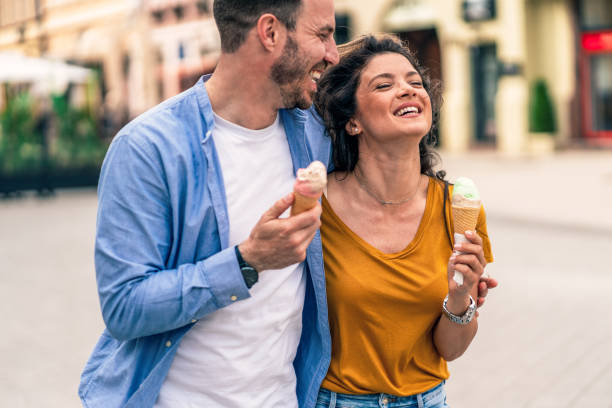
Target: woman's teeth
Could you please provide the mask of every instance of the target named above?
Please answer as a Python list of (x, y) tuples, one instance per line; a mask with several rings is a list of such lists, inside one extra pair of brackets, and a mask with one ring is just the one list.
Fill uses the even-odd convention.
[(418, 108), (414, 106), (410, 106), (402, 109), (395, 113), (396, 116), (402, 116), (408, 113), (418, 113)]

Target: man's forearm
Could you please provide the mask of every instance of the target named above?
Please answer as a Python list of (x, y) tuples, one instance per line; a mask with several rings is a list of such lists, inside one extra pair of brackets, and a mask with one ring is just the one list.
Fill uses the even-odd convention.
[(124, 340), (166, 332), (196, 321), (206, 315), (230, 304), (249, 297), (249, 293), (236, 262), (232, 247), (194, 264), (184, 264), (175, 269), (156, 270), (146, 266), (124, 263), (118, 264), (112, 256), (99, 252), (95, 255), (102, 312), (108, 330), (114, 337)]

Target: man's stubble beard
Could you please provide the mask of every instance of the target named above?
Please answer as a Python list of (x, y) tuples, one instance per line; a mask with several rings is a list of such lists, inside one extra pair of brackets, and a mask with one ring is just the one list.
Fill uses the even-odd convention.
[(309, 64), (306, 58), (300, 54), (298, 45), (292, 36), (288, 36), (282, 54), (272, 66), (270, 74), (271, 79), (279, 86), (283, 107), (287, 109), (299, 108), (302, 109), (308, 109), (312, 103), (312, 95), (309, 101), (303, 94), (302, 83), (305, 76), (307, 76), (309, 71)]

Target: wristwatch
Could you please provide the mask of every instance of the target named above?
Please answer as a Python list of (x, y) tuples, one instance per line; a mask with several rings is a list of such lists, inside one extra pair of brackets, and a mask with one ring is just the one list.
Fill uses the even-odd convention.
[(245, 261), (242, 256), (239, 250), (238, 245), (235, 246), (235, 251), (239, 266), (241, 270), (242, 275), (246, 285), (249, 290), (258, 280), (258, 274), (257, 270)]
[(447, 304), (449, 297), (447, 294), (443, 302), (443, 311), (446, 317), (453, 322), (462, 325), (466, 325), (470, 323), (473, 319), (475, 315), (476, 311), (476, 303), (470, 295), (470, 304), (466, 312), (461, 316), (456, 315), (450, 312), (447, 308)]

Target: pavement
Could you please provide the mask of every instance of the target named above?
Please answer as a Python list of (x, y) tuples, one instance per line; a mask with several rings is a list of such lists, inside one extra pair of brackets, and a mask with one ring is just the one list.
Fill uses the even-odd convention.
[(480, 312), (478, 333), (464, 356), (449, 364), (451, 376), (447, 384), (448, 401), (452, 408), (475, 407), (500, 408), (583, 408), (587, 407), (612, 408), (610, 396), (612, 380), (612, 326), (607, 312), (612, 309), (612, 276), (608, 255), (612, 247), (612, 233), (513, 221), (500, 219), (493, 215), (488, 220), (489, 235), (492, 241), (495, 262), (487, 266), (487, 271), (500, 281), (500, 286), (491, 292)]
[(526, 222), (536, 225), (552, 225), (566, 229), (597, 231), (603, 233), (612, 232), (612, 151), (570, 151), (540, 156), (505, 157), (493, 152), (476, 152), (460, 155), (442, 152), (442, 168), (446, 170), (451, 181), (460, 176), (472, 177), (478, 187), (487, 213), (496, 218), (517, 222)]
[(612, 380), (612, 326), (607, 316), (612, 307), (612, 270), (607, 256), (612, 249), (612, 151), (570, 151), (546, 156), (503, 157), (490, 152), (473, 152), (467, 155), (442, 154), (443, 164), (451, 181), (460, 175), (473, 178), (479, 188), (487, 214), (489, 233), (496, 262), (487, 266), (487, 271), (499, 280), (501, 286), (490, 293), (480, 315), (478, 334), (464, 356), (449, 364), (451, 377), (447, 383), (448, 401), (451, 407), (534, 408), (554, 408), (612, 407), (610, 396)]
[(62, 190), (52, 197), (40, 198), (30, 195), (20, 198), (0, 200), (0, 323), (1, 327), (0, 348), (0, 407), (23, 408), (67, 408), (80, 406), (77, 396), (77, 389), (80, 373), (104, 326), (99, 309), (93, 263), (93, 251), (96, 210), (96, 191), (92, 189)]
[[(479, 332), (466, 354), (450, 365), (451, 377), (447, 384), (450, 407), (533, 408), (563, 407), (567, 408), (612, 407), (609, 395), (612, 382), (612, 327), (606, 314), (612, 309), (612, 274), (607, 256), (612, 247), (612, 151), (579, 151), (540, 157), (527, 156), (515, 158), (501, 157), (491, 152), (473, 152), (464, 155), (442, 154), (443, 164), (451, 181), (459, 176), (472, 177), (479, 188), (486, 208), (495, 261), (486, 269), (500, 281), (500, 287), (490, 294), (479, 318)], [(61, 190), (54, 196), (42, 199), (30, 195), (17, 199), (0, 200), (0, 320), (3, 335), (0, 340), (0, 407), (80, 407), (76, 392), (81, 371), (103, 328), (98, 302), (93, 264), (93, 250), (96, 210), (95, 189)]]

